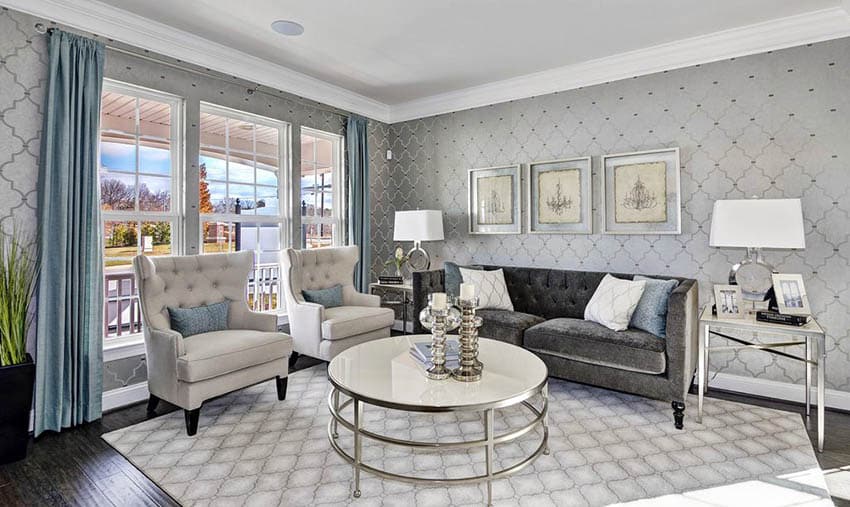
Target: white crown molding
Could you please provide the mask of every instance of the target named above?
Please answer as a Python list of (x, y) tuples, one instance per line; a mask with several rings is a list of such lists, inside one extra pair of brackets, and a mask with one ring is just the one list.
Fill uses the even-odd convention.
[(389, 106), (378, 101), (251, 55), (94, 0), (0, 0), (0, 5), (68, 26), (211, 69), (271, 87), (384, 122), (389, 120)]
[[(835, 7), (685, 39), (500, 81), (414, 100), (391, 106), (390, 123), (399, 122), (583, 87), (684, 67), (843, 37), (850, 36), (850, 17), (844, 7)], [(844, 6), (850, 9), (850, 0), (844, 0)]]

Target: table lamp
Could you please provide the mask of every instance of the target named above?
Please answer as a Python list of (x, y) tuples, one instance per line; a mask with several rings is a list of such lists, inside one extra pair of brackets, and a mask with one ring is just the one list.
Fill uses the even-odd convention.
[(729, 283), (740, 285), (744, 299), (755, 301), (762, 301), (772, 285), (771, 274), (775, 271), (772, 265), (763, 260), (761, 249), (805, 249), (805, 241), (802, 210), (800, 199), (753, 199), (718, 200), (714, 203), (710, 235), (710, 246), (715, 247), (746, 248), (747, 252), (746, 258), (732, 267), (729, 276)]
[(422, 241), (439, 241), (444, 239), (442, 212), (438, 210), (409, 210), (405, 211), (396, 211), (394, 221), (394, 241), (413, 241), (413, 247), (408, 253), (410, 267), (416, 270), (426, 270), (430, 268), (430, 256), (421, 246)]

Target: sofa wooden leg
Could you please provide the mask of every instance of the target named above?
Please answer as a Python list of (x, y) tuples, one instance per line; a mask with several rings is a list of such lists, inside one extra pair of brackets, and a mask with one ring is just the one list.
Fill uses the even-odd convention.
[(300, 354), (294, 351), (293, 351), (290, 356), (288, 362), (288, 366), (289, 372), (293, 372), (298, 358)]
[(199, 421), (200, 411), (200, 407), (192, 410), (184, 410), (184, 414), (185, 418), (186, 428), (188, 436), (194, 436), (197, 432)]
[(685, 403), (678, 401), (673, 401), (672, 404), (674, 419), (674, 424), (675, 428), (680, 430), (683, 429), (683, 423), (685, 407)]
[(276, 376), (276, 382), (277, 396), (279, 401), (282, 401), (286, 399), (286, 394), (288, 382), (288, 377), (284, 377)]
[(149, 399), (147, 403), (147, 416), (154, 416), (156, 415), (155, 411), (159, 403), (160, 399), (152, 394), (151, 393)]

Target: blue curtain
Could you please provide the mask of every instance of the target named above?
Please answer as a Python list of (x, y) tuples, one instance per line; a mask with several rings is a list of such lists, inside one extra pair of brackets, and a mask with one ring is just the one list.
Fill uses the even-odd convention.
[(48, 36), (48, 79), (44, 110), (38, 188), (38, 232), (42, 268), (38, 292), (36, 362), (35, 436), (46, 430), (57, 430), (97, 419), (101, 416), (102, 379), (102, 276), (99, 189), (97, 156), (98, 146), (99, 114), (103, 76), (104, 46), (96, 41), (54, 29)]
[(367, 292), (371, 276), (370, 206), (369, 183), (369, 157), (367, 143), (367, 131), (368, 119), (353, 115), (348, 118), (346, 133), (346, 141), (348, 156), (348, 193), (349, 197), (348, 216), (349, 243), (359, 246), (360, 254), (360, 261), (355, 272), (355, 286), (362, 292)]

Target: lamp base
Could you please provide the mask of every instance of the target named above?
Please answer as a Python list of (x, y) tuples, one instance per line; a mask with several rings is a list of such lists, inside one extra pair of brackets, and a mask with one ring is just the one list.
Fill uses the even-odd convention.
[(771, 275), (775, 272), (775, 268), (764, 260), (759, 249), (755, 248), (747, 248), (747, 258), (732, 266), (729, 275), (729, 283), (737, 285), (741, 287), (743, 299), (751, 301), (764, 301), (766, 295), (772, 287), (772, 279)]
[(413, 247), (408, 253), (408, 265), (414, 270), (418, 271), (429, 270), (430, 268), (430, 256), (421, 246), (421, 242), (415, 240)]

